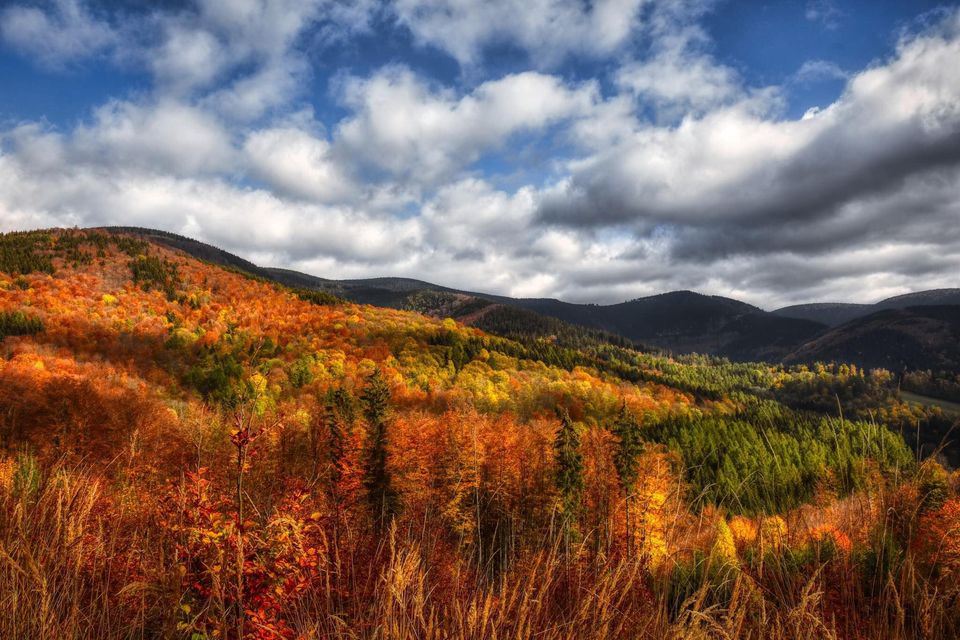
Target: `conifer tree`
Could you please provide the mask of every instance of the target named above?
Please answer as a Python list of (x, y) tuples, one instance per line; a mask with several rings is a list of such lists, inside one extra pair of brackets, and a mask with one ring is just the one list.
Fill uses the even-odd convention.
[(640, 424), (633, 415), (627, 410), (624, 402), (612, 430), (617, 439), (614, 457), (614, 463), (625, 497), (625, 512), (628, 554), (632, 552), (632, 546), (633, 524), (631, 518), (630, 504), (639, 472), (639, 464), (638, 457), (643, 451), (643, 444), (640, 433)]
[[(326, 437), (326, 469), (323, 475), (326, 483), (327, 494), (333, 509), (333, 525), (332, 529), (334, 549), (340, 549), (340, 528), (344, 510), (344, 496), (342, 492), (342, 484), (347, 452), (347, 436), (354, 423), (354, 399), (351, 393), (342, 387), (329, 390), (326, 396), (323, 416), (326, 427), (326, 433), (314, 438), (319, 441), (320, 437)], [(314, 442), (315, 461), (319, 459), (318, 443)]]
[(397, 497), (392, 485), (392, 480), (388, 465), (388, 418), (390, 391), (378, 367), (368, 378), (366, 386), (361, 397), (364, 415), (367, 425), (367, 440), (364, 461), (364, 485), (377, 528), (382, 531), (397, 512)]
[(561, 497), (561, 510), (562, 524), (565, 541), (568, 546), (570, 537), (576, 533), (576, 522), (581, 506), (581, 496), (584, 485), (583, 474), (583, 459), (580, 450), (580, 436), (567, 410), (559, 407), (556, 411), (561, 424), (556, 434), (554, 445), (556, 460), (555, 482)]
[[(345, 460), (347, 433), (354, 421), (353, 407), (354, 399), (348, 390), (338, 387), (327, 392), (325, 400), (324, 413), (324, 420), (326, 428), (326, 434), (320, 435), (326, 439), (326, 461), (328, 470), (326, 475), (331, 498), (338, 499), (337, 489), (342, 479)], [(319, 447), (319, 436), (318, 441), (314, 446)]]

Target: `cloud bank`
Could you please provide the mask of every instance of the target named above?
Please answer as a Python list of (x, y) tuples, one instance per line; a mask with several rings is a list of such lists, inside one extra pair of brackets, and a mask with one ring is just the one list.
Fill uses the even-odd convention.
[[(459, 288), (607, 303), (682, 287), (733, 296), (770, 308), (807, 300), (871, 300), (919, 288), (957, 286), (960, 265), (960, 18), (956, 10), (929, 17), (923, 29), (902, 35), (893, 51), (859, 72), (811, 59), (792, 80), (844, 79), (839, 98), (794, 119), (786, 114), (786, 86), (751, 86), (739, 71), (716, 60), (700, 20), (711, 5), (693, 0), (610, 0), (605, 2), (401, 0), (392, 3), (270, 0), (203, 0), (145, 12), (111, 11), (76, 0), (60, 0), (46, 5), (12, 5), (0, 12), (0, 36), (6, 49), (35, 62), (39, 73), (68, 73), (78, 65), (114, 66), (147, 78), (147, 90), (108, 97), (73, 125), (52, 126), (41, 116), (0, 126), (0, 229), (121, 224), (163, 228), (207, 241), (265, 264), (291, 267), (326, 277), (412, 276)], [(323, 99), (337, 115), (320, 117), (308, 83), (324, 54), (385, 32), (400, 33), (422, 51), (448, 56), (463, 70), (458, 80), (442, 82), (403, 60), (334, 74), (323, 88)], [(505, 47), (522, 55), (525, 68), (495, 74), (485, 66), (492, 50)], [(830, 3), (810, 3), (806, 18), (829, 26), (844, 18)], [(588, 78), (563, 72), (570, 59), (584, 59), (603, 68)]]

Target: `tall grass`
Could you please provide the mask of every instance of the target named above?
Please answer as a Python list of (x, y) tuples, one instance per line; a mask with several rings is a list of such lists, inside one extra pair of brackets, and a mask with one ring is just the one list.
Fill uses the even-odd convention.
[[(587, 539), (570, 552), (557, 541), (522, 555), (505, 571), (491, 575), (462, 560), (430, 529), (395, 525), (381, 538), (354, 528), (318, 538), (319, 555), (303, 585), (268, 610), (284, 624), (267, 628), (252, 613), (237, 614), (226, 600), (230, 587), (204, 601), (182, 581), (184, 558), (169, 552), (174, 542), (150, 515), (162, 499), (149, 500), (122, 481), (109, 481), (89, 471), (55, 465), (44, 468), (28, 454), (0, 460), (0, 638), (236, 638), (235, 615), (244, 615), (245, 638), (283, 638), (417, 640), (733, 639), (820, 640), (864, 638), (895, 640), (959, 637), (957, 595), (902, 541), (917, 524), (905, 521), (897, 487), (879, 496), (870, 509), (884, 515), (875, 536), (864, 547), (848, 552), (828, 542), (800, 547), (786, 541), (726, 551), (680, 551), (653, 568), (642, 557), (601, 556)], [(256, 540), (271, 535), (266, 529), (250, 533), (248, 563), (275, 561)], [(191, 621), (216, 608), (223, 620), (200, 633)], [(295, 540), (308, 534), (284, 520), (273, 522)]]
[(22, 455), (16, 460), (4, 462), (0, 470), (2, 516), (0, 520), (0, 638), (95, 638), (122, 637), (127, 622), (112, 605), (114, 592), (123, 585), (111, 581), (110, 551), (118, 544), (115, 536), (97, 512), (96, 507), (101, 491), (98, 481), (57, 470), (43, 474), (33, 457)]

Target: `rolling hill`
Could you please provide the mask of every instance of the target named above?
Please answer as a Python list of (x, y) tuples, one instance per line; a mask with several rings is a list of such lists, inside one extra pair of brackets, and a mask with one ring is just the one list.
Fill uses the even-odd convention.
[[(549, 340), (567, 348), (599, 343), (624, 344), (675, 353), (703, 353), (738, 361), (805, 362), (843, 360), (870, 367), (939, 369), (960, 367), (951, 338), (960, 331), (958, 321), (949, 308), (960, 303), (960, 289), (930, 290), (892, 297), (873, 304), (824, 303), (796, 305), (769, 312), (737, 300), (687, 291), (675, 291), (610, 305), (578, 304), (547, 298), (517, 298), (451, 288), (415, 279), (394, 277), (333, 280), (285, 269), (262, 267), (213, 246), (175, 234), (155, 230), (124, 227), (110, 230), (134, 233), (207, 262), (239, 270), (292, 287), (323, 291), (357, 303), (416, 311), (436, 317), (449, 317), (492, 333), (523, 340)], [(939, 313), (923, 307), (944, 307)]]
[(853, 362), (865, 367), (880, 367), (895, 371), (910, 369), (960, 370), (960, 306), (937, 306), (929, 305), (894, 309), (885, 309), (847, 322), (804, 344), (784, 359), (788, 363), (802, 362), (831, 361)]
[[(825, 329), (824, 325), (807, 320), (779, 317), (737, 300), (687, 291), (677, 291), (610, 305), (578, 304), (545, 298), (516, 298), (455, 289), (415, 279), (387, 277), (364, 279), (330, 280), (286, 269), (260, 267), (213, 246), (163, 231), (125, 227), (108, 230), (135, 233), (208, 262), (237, 269), (293, 287), (321, 290), (357, 303), (401, 309), (413, 309), (437, 317), (450, 317), (495, 333), (541, 338), (566, 337), (565, 344), (574, 336), (585, 336), (584, 332), (567, 324), (589, 329), (591, 338), (606, 342), (622, 340), (677, 353), (706, 353), (742, 361), (759, 360), (777, 360)], [(547, 322), (547, 317), (564, 323)]]
[(838, 326), (856, 318), (863, 317), (884, 309), (902, 309), (910, 307), (927, 306), (960, 305), (960, 288), (950, 288), (916, 292), (888, 298), (872, 304), (828, 303), (814, 303), (789, 306), (775, 310), (771, 313), (779, 316), (816, 321), (831, 327)]
[(870, 314), (876, 310), (872, 305), (848, 303), (810, 303), (787, 306), (770, 312), (782, 317), (814, 321), (830, 327), (838, 326), (855, 318)]
[[(380, 278), (367, 280), (324, 281), (315, 279), (312, 284), (353, 301), (408, 309), (412, 298), (419, 298), (417, 310), (433, 315), (446, 315), (483, 328), (483, 314), (475, 313), (486, 304), (494, 304), (504, 308), (523, 309), (528, 314), (516, 315), (516, 324), (521, 316), (533, 320), (531, 313), (602, 332), (621, 336), (629, 341), (676, 353), (705, 353), (740, 360), (777, 360), (805, 341), (822, 332), (826, 327), (818, 322), (779, 317), (737, 300), (687, 291), (670, 292), (611, 305), (579, 304), (544, 298), (514, 298), (452, 289), (414, 280), (394, 278)], [(444, 307), (440, 297), (424, 297), (427, 291), (460, 297), (460, 304), (453, 308)], [(285, 272), (279, 275), (284, 282), (308, 285), (308, 281)], [(425, 302), (436, 301), (440, 306), (431, 309)]]

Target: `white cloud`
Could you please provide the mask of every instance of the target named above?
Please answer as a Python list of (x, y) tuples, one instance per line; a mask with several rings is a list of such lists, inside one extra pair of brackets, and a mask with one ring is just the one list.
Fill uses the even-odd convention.
[[(53, 0), (45, 6), (12, 5), (0, 12), (0, 39), (47, 67), (61, 68), (98, 54), (109, 54), (109, 60), (127, 69), (145, 69), (153, 75), (155, 99), (200, 100), (226, 117), (241, 121), (252, 121), (275, 109), (282, 109), (301, 96), (309, 70), (309, 46), (328, 46), (347, 36), (368, 30), (372, 15), (379, 10), (375, 0), (344, 2), (340, 0), (197, 0), (181, 5), (135, 8), (117, 13), (114, 26), (105, 16), (95, 14), (83, 0)], [(308, 32), (311, 36), (309, 43), (300, 42)]]
[(256, 131), (246, 138), (244, 149), (248, 162), (254, 175), (265, 181), (279, 193), (323, 203), (331, 203), (349, 199), (355, 192), (357, 187), (332, 157), (330, 145), (328, 141), (301, 128), (289, 125)]
[(51, 223), (86, 226), (119, 223), (162, 228), (191, 234), (247, 254), (257, 252), (269, 255), (275, 264), (288, 264), (305, 256), (326, 255), (334, 258), (341, 264), (387, 263), (400, 260), (418, 243), (419, 225), (416, 221), (388, 220), (373, 218), (348, 207), (329, 207), (283, 199), (266, 190), (240, 187), (218, 178), (180, 178), (132, 170), (105, 174), (95, 167), (78, 165), (38, 179), (32, 168), (15, 156), (4, 155), (0, 157), (0, 201), (4, 208), (4, 228), (28, 228)]
[(101, 53), (117, 43), (118, 36), (106, 22), (99, 20), (88, 11), (79, 0), (54, 0), (49, 12), (33, 6), (14, 4), (0, 11), (0, 38), (11, 46), (34, 57), (46, 66), (57, 68), (72, 64)]
[(199, 109), (175, 101), (165, 101), (155, 104), (143, 104), (115, 101), (96, 109), (92, 123), (79, 126), (74, 132), (71, 143), (71, 151), (83, 161), (122, 170), (134, 167), (146, 171), (185, 175), (230, 171), (234, 161), (234, 151), (229, 134), (215, 117)]
[(159, 42), (140, 53), (155, 74), (158, 92), (183, 97), (199, 92), (201, 103), (226, 117), (241, 121), (255, 120), (271, 110), (288, 105), (302, 90), (303, 80), (310, 70), (303, 53), (294, 46), (305, 31), (324, 20), (325, 5), (319, 0), (298, 1), (286, 0), (203, 0), (192, 10), (154, 15), (152, 28), (159, 33)]
[(202, 100), (203, 104), (228, 118), (242, 122), (253, 121), (276, 109), (285, 110), (302, 91), (304, 80), (308, 73), (308, 67), (304, 61), (294, 57), (288, 57), (269, 62), (252, 73), (239, 78), (231, 84), (209, 95)]
[[(711, 57), (709, 40), (696, 24), (706, 3), (696, 0), (575, 3), (546, 0), (457, 4), (399, 0), (395, 15), (423, 42), (443, 48), (473, 70), (446, 87), (399, 64), (340, 79), (332, 91), (344, 115), (337, 121), (317, 122), (304, 88), (317, 57), (316, 41), (344, 43), (393, 11), (369, 1), (211, 0), (137, 15), (131, 26), (64, 0), (44, 11), (16, 5), (0, 13), (4, 41), (46, 64), (66, 65), (90, 55), (134, 59), (154, 83), (141, 93), (108, 100), (75, 126), (57, 129), (37, 119), (0, 129), (0, 226), (4, 229), (56, 225), (131, 224), (162, 227), (209, 241), (267, 264), (293, 267), (330, 277), (405, 275), (468, 289), (609, 302), (681, 287), (739, 296), (768, 307), (809, 298), (861, 299), (921, 286), (950, 286), (960, 264), (960, 69), (960, 14), (950, 12), (938, 26), (901, 42), (894, 56), (850, 77), (841, 98), (796, 120), (782, 116), (786, 90), (747, 86), (742, 75)], [(541, 69), (572, 55), (609, 57), (609, 95), (601, 95), (600, 82), (579, 82), (535, 70), (487, 78), (482, 67), (486, 47), (503, 42), (527, 52)], [(498, 175), (481, 162), (502, 153), (518, 161), (520, 142), (533, 148), (531, 164), (512, 175)], [(841, 69), (816, 59), (805, 64), (788, 85), (842, 74)], [(48, 53), (7, 33), (16, 24), (38, 37), (68, 36)]]
[(952, 62), (960, 58), (960, 20), (955, 13), (944, 31), (925, 34), (900, 43), (895, 59), (854, 76), (838, 102), (802, 120), (777, 119), (769, 101), (754, 97), (683, 120), (675, 126), (643, 126), (617, 147), (605, 149), (572, 165), (574, 174), (549, 194), (546, 216), (551, 219), (583, 226), (640, 222), (717, 225), (723, 222), (751, 224), (803, 220), (805, 225), (830, 216), (837, 206), (870, 193), (896, 187), (908, 176), (960, 161), (960, 152), (953, 139), (960, 131), (960, 68)]
[(466, 66), (476, 64), (486, 47), (499, 44), (513, 46), (529, 53), (536, 63), (549, 66), (558, 62), (571, 53), (594, 55), (610, 54), (626, 43), (639, 22), (641, 10), (650, 0), (597, 0), (591, 3), (572, 2), (561, 0), (488, 0), (484, 2), (469, 0), (395, 0), (392, 7), (400, 23), (408, 27), (419, 42), (441, 48)]
[(475, 178), (467, 178), (445, 186), (423, 207), (422, 216), (428, 232), (426, 238), (432, 246), (462, 253), (472, 252), (476, 254), (488, 252), (499, 252), (512, 249), (516, 238), (528, 234), (535, 209), (535, 194), (533, 188), (524, 188), (513, 194), (495, 190), (485, 181)]
[(204, 29), (193, 28), (174, 22), (167, 24), (164, 40), (150, 56), (150, 65), (159, 83), (165, 88), (177, 94), (182, 94), (207, 85), (219, 75), (229, 62), (228, 56), (222, 44), (215, 35)]
[(846, 79), (850, 75), (834, 62), (823, 60), (809, 60), (804, 62), (798, 71), (793, 75), (793, 81), (803, 84), (810, 84), (826, 80)]
[(660, 2), (651, 13), (647, 33), (650, 44), (645, 58), (627, 61), (619, 67), (613, 77), (621, 91), (633, 96), (641, 106), (652, 107), (659, 122), (670, 122), (697, 115), (744, 100), (751, 92), (745, 87), (740, 75), (734, 68), (718, 62), (710, 53), (711, 39), (695, 20), (707, 11), (708, 4), (697, 0), (687, 1)]
[(619, 86), (654, 104), (669, 117), (694, 113), (702, 113), (731, 102), (740, 97), (743, 91), (737, 74), (728, 67), (716, 64), (710, 57), (676, 49), (668, 49), (643, 62), (635, 62), (622, 66), (615, 77)]
[(458, 97), (452, 91), (432, 88), (405, 67), (389, 67), (368, 79), (349, 78), (343, 88), (343, 102), (356, 113), (340, 124), (336, 131), (337, 145), (352, 157), (396, 177), (429, 185), (451, 176), (455, 171), (476, 161), (482, 152), (499, 147), (515, 133), (539, 130), (555, 122), (587, 113), (597, 99), (597, 88), (591, 83), (568, 88), (559, 78), (532, 72), (526, 72), (483, 83), (466, 96)]

